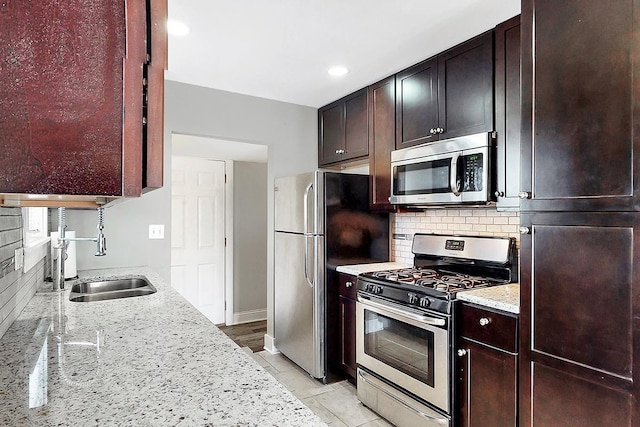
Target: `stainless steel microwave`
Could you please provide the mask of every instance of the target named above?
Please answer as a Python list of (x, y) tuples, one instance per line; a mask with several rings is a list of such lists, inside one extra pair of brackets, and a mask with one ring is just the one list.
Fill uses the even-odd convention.
[(390, 203), (404, 205), (472, 204), (484, 204), (492, 201), (493, 191), (492, 191), (494, 175), (492, 171), (493, 140), (492, 133), (480, 133), (421, 145), (393, 151), (391, 155), (391, 190)]

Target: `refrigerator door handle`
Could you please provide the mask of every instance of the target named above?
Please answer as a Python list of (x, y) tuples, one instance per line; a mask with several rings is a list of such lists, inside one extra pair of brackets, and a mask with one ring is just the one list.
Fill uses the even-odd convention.
[(310, 280), (308, 270), (308, 239), (312, 236), (305, 235), (304, 238), (304, 247), (305, 245), (304, 254), (304, 275), (305, 279), (312, 289), (314, 287), (314, 283)]
[(304, 215), (303, 231), (305, 240), (304, 259), (304, 273), (305, 279), (312, 289), (314, 285), (309, 277), (308, 258), (308, 240), (310, 236), (309, 233), (309, 211), (308, 207), (309, 199), (309, 194), (314, 185), (312, 181), (306, 188), (304, 192), (303, 201), (303, 217)]
[[(304, 192), (303, 201), (303, 232), (305, 236), (309, 234), (309, 208), (308, 210), (309, 194), (313, 186), (313, 182), (309, 183)], [(305, 261), (306, 263), (306, 258)]]

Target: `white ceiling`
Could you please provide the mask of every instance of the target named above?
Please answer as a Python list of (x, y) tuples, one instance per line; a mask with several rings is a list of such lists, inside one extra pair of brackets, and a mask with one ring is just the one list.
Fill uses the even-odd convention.
[[(192, 29), (186, 37), (169, 36), (169, 68), (165, 75), (170, 80), (314, 107), (319, 107), (377, 81), (485, 31), (520, 12), (520, 0), (169, 0), (169, 18), (183, 21)], [(345, 77), (331, 77), (325, 70), (334, 65), (345, 65), (350, 71)]]

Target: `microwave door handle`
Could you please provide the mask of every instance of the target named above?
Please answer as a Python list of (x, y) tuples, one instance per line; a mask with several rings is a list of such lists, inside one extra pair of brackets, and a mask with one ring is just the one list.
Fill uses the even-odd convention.
[(459, 158), (460, 157), (459, 153), (455, 153), (451, 159), (450, 174), (450, 189), (452, 193), (456, 196), (460, 196), (461, 192), (458, 177), (457, 167)]

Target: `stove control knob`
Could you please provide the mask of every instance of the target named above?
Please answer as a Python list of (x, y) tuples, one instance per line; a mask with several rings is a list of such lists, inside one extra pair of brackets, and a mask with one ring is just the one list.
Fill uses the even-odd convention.
[(373, 285), (369, 283), (367, 285), (366, 283), (365, 290), (367, 292), (371, 292), (373, 288)]
[(419, 301), (419, 305), (424, 308), (428, 308), (431, 304), (431, 302), (428, 297), (421, 297)]
[(411, 304), (416, 304), (419, 302), (418, 297), (418, 296), (412, 293), (408, 293), (408, 302)]
[(375, 289), (374, 293), (377, 294), (382, 294), (383, 292), (383, 287), (378, 285), (378, 286), (375, 287)]

